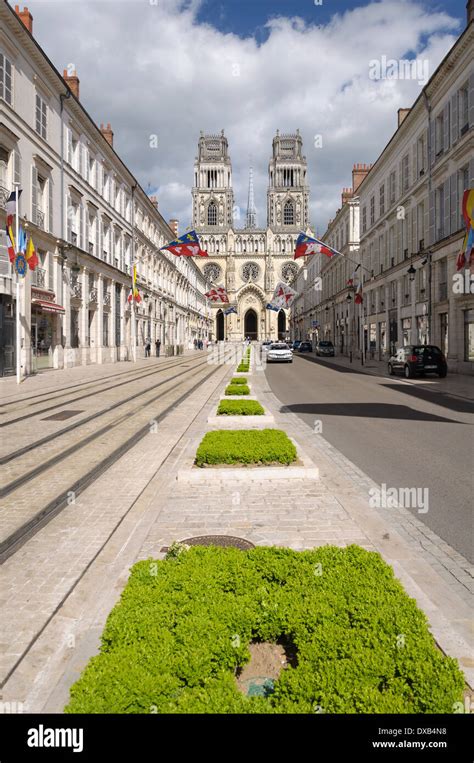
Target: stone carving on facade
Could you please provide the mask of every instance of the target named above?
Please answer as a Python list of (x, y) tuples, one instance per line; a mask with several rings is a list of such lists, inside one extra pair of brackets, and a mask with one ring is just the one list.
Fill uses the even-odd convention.
[(245, 263), (242, 269), (242, 278), (245, 282), (249, 282), (256, 281), (258, 278), (260, 273), (260, 269), (257, 263), (253, 262)]
[(299, 269), (295, 262), (287, 262), (282, 266), (281, 273), (282, 279), (287, 282), (291, 282), (296, 275)]
[(210, 281), (217, 282), (221, 275), (222, 271), (221, 267), (216, 263), (207, 263), (204, 267), (203, 271), (206, 278)]

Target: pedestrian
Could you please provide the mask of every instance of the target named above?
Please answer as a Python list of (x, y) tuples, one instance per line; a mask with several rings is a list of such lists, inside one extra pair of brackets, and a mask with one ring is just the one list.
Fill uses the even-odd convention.
[(159, 338), (157, 338), (155, 342), (156, 353), (156, 357), (160, 357), (160, 354), (161, 342)]
[(147, 340), (145, 346), (145, 357), (150, 357), (151, 351), (151, 345), (150, 340)]
[(194, 340), (194, 349), (197, 350), (198, 346), (198, 341), (196, 337)]

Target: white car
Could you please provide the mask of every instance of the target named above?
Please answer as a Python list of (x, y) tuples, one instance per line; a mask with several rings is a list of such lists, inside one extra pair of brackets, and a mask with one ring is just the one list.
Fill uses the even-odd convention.
[(289, 346), (285, 343), (273, 343), (267, 353), (267, 362), (284, 362), (293, 363), (293, 353)]
[(269, 340), (266, 340), (262, 342), (261, 349), (262, 352), (268, 352), (273, 343), (273, 342)]

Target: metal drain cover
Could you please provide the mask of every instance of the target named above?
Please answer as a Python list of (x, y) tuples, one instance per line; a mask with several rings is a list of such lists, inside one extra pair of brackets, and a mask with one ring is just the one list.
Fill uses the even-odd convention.
[(57, 413), (41, 420), (45, 421), (62, 421), (75, 416), (83, 412), (83, 410), (65, 410)]
[[(249, 550), (255, 547), (253, 543), (241, 538), (233, 536), (217, 535), (208, 535), (206, 536), (198, 536), (182, 540), (179, 542), (188, 545), (216, 546), (227, 547), (234, 547), (243, 550)], [(167, 552), (170, 547), (163, 547), (160, 552)]]

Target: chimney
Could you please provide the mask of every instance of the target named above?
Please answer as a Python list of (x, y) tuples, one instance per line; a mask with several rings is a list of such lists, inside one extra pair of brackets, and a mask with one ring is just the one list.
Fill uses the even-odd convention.
[(114, 134), (111, 128), (111, 126), (109, 122), (106, 127), (103, 126), (105, 125), (101, 123), (100, 128), (100, 130), (102, 134), (110, 145), (112, 148), (113, 146), (113, 138)]
[(178, 236), (178, 225), (179, 221), (176, 219), (170, 219), (169, 221), (169, 225), (170, 227), (173, 231), (175, 237), (177, 238)]
[(158, 200), (155, 194), (154, 196), (150, 196), (149, 198), (154, 207), (158, 210)]
[(352, 189), (350, 188), (344, 188), (342, 189), (341, 200), (341, 206), (342, 206), (351, 198), (352, 194)]
[(469, 25), (473, 20), (474, 22), (474, 0), (468, 0), (466, 7), (467, 17), (467, 25)]
[(19, 5), (15, 5), (15, 12), (18, 16), (24, 25), (28, 30), (33, 35), (33, 18), (26, 5), (22, 11), (20, 11)]
[(355, 194), (362, 182), (365, 178), (370, 170), (372, 166), (371, 164), (354, 164), (352, 172), (352, 180), (353, 194)]
[(79, 100), (79, 89), (80, 81), (75, 70), (69, 76), (67, 69), (63, 69), (63, 77), (74, 96)]
[(400, 126), (409, 113), (411, 109), (409, 108), (400, 108), (397, 113), (398, 115), (398, 127), (401, 127)]

